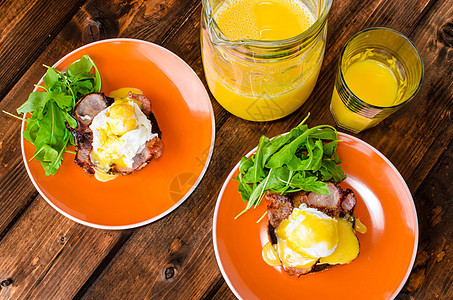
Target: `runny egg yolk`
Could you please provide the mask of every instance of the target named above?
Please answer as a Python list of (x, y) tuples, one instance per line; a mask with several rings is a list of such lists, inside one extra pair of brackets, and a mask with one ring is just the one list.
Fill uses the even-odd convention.
[[(292, 267), (304, 269), (310, 269), (316, 264), (344, 264), (349, 263), (357, 257), (359, 252), (359, 243), (352, 227), (352, 222), (341, 218), (332, 218), (321, 212), (313, 208), (309, 208), (303, 203), (300, 208), (295, 208), (289, 218), (281, 222), (275, 232), (277, 239), (276, 251), (278, 256), (284, 267)], [(265, 251), (269, 251), (263, 248), (263, 257)]]

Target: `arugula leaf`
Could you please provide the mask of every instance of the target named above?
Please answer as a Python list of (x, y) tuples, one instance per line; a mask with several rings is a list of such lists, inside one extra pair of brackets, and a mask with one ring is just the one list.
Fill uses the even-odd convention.
[(267, 159), (283, 147), (282, 146), (293, 140), (308, 129), (309, 128), (305, 125), (300, 125), (300, 127), (293, 128), (288, 134), (279, 136), (271, 140), (263, 150), (263, 160), (265, 164), (269, 160)]
[(337, 139), (324, 145), (324, 153), (326, 157), (332, 158), (336, 153), (336, 149), (339, 141), (340, 142), (342, 141)]
[(340, 182), (346, 178), (346, 176), (343, 171), (342, 168), (333, 161), (329, 159), (323, 159), (321, 169), (320, 167), (320, 172), (322, 177), (325, 181), (329, 180), (333, 180), (335, 182)]
[[(38, 118), (38, 113), (36, 113), (31, 116), (31, 117), (27, 119), (26, 125), (26, 129), (23, 133), (25, 139), (31, 143), (34, 144), (39, 129)], [(39, 108), (39, 110), (42, 110), (42, 108)]]
[[(60, 166), (62, 161), (62, 155), (66, 150), (67, 146), (74, 144), (74, 137), (66, 127), (66, 123), (74, 129), (77, 125), (77, 121), (70, 115), (74, 109), (76, 101), (81, 97), (92, 92), (99, 92), (101, 84), (99, 71), (92, 60), (88, 55), (84, 55), (81, 59), (74, 62), (70, 65), (65, 73), (59, 71), (53, 68), (48, 67), (43, 79), (45, 86), (41, 86), (45, 91), (32, 92), (25, 103), (17, 109), (18, 114), (32, 113), (31, 117), (26, 120), (26, 128), (23, 134), (25, 139), (35, 146), (34, 160), (40, 161), (46, 175), (54, 175)], [(94, 74), (90, 73), (94, 67)]]
[(17, 114), (22, 114), (35, 111), (39, 108), (44, 106), (44, 105), (47, 100), (46, 96), (46, 92), (36, 91), (37, 92), (32, 92), (29, 96), (27, 101), (22, 104), (17, 110)]
[(63, 94), (61, 93), (55, 93), (51, 91), (49, 92), (48, 93), (50, 98), (55, 100), (56, 103), (62, 110), (67, 111), (71, 111), (73, 110), (72, 103), (73, 101), (72, 96)]
[(258, 147), (255, 155), (255, 159), (253, 169), (254, 182), (256, 182), (260, 179), (257, 178), (260, 178), (264, 176), (264, 172), (263, 168), (264, 164), (263, 159), (263, 148), (269, 143), (269, 139), (267, 137), (263, 136), (260, 139)]
[(99, 73), (98, 69), (91, 58), (87, 55), (86, 56), (90, 61), (93, 66), (93, 67), (95, 70), (95, 81), (94, 92), (100, 92), (101, 88), (101, 80), (100, 71)]
[(77, 122), (70, 114), (66, 112), (65, 114), (64, 112), (64, 117), (66, 121), (69, 125), (72, 128), (76, 128), (77, 126)]
[(318, 139), (313, 144), (313, 140), (310, 141), (312, 141), (311, 148), (311, 153), (310, 157), (311, 157), (310, 163), (307, 167), (306, 170), (310, 170), (317, 171), (321, 166), (321, 164), (324, 152), (323, 149), (323, 145), (322, 140)]
[(248, 158), (243, 156), (239, 168), (239, 174), (235, 179), (239, 181), (238, 190), (243, 201), (247, 201), (246, 207), (236, 218), (244, 213), (253, 206), (255, 207), (259, 205), (266, 190), (273, 193), (285, 194), (302, 190), (322, 194), (330, 194), (325, 181), (340, 182), (346, 177), (340, 165), (340, 161), (336, 153), (337, 145), (339, 141), (336, 129), (328, 125), (322, 125), (311, 128), (304, 124), (309, 115), (286, 135), (281, 135), (271, 140), (264, 136), (261, 137), (255, 154)]
[(293, 189), (292, 191), (298, 191), (302, 190), (306, 191), (313, 192), (320, 194), (329, 194), (329, 191), (327, 187), (327, 184), (323, 182), (318, 180), (319, 179), (315, 176), (310, 176), (306, 177), (302, 175), (304, 173), (297, 173), (292, 179), (290, 185)]
[(311, 137), (320, 139), (329, 140), (334, 140), (338, 139), (338, 136), (336, 131), (334, 127), (327, 125), (324, 125), (320, 126), (316, 126), (320, 129), (316, 130), (315, 130), (311, 133), (310, 134)]
[(86, 54), (78, 60), (74, 62), (68, 67), (67, 72), (68, 76), (73, 77), (74, 77), (79, 74), (84, 73), (89, 73), (93, 67), (93, 63), (92, 63), (91, 59), (88, 58)]
[(243, 202), (247, 202), (250, 197), (253, 191), (252, 187), (249, 185), (245, 183), (241, 182), (242, 183), (239, 183), (238, 191), (239, 191), (243, 200)]
[(54, 68), (48, 67), (47, 71), (43, 78), (43, 81), (46, 87), (49, 89), (53, 88), (53, 87), (59, 80), (59, 76), (55, 70)]

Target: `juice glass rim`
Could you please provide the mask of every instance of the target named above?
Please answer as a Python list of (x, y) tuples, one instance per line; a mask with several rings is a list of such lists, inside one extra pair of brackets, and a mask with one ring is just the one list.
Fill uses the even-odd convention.
[[(372, 27), (360, 31), (352, 36), (346, 43), (343, 47), (340, 54), (338, 65), (338, 69), (341, 82), (346, 91), (357, 101), (361, 104), (368, 107), (382, 110), (393, 109), (402, 106), (408, 102), (413, 99), (419, 90), (422, 84), (424, 76), (424, 67), (422, 58), (419, 52), (414, 44), (411, 40), (401, 33), (393, 29), (384, 27)], [(343, 56), (345, 51), (347, 47), (354, 39), (363, 34), (369, 31), (373, 31), (376, 30), (382, 30), (391, 32), (396, 34), (403, 38), (415, 51), (420, 61), (421, 69), (421, 74), (420, 79), (416, 88), (410, 96), (405, 100), (395, 105), (391, 106), (381, 106), (373, 105), (361, 99), (352, 92), (346, 82), (344, 78), (343, 72), (341, 66), (343, 60)]]
[(278, 40), (262, 40), (250, 39), (232, 40), (228, 39), (218, 25), (214, 18), (213, 13), (209, 4), (212, 1), (208, 0), (202, 0), (202, 9), (206, 15), (208, 20), (221, 35), (216, 37), (217, 39), (216, 44), (230, 45), (233, 46), (251, 45), (260, 47), (285, 46), (290, 45), (294, 43), (300, 43), (301, 40), (307, 39), (314, 35), (321, 28), (323, 28), (327, 20), (327, 17), (331, 7), (333, 0), (325, 0), (326, 2), (325, 6), (324, 6), (320, 16), (316, 20), (308, 29), (297, 35), (286, 39)]

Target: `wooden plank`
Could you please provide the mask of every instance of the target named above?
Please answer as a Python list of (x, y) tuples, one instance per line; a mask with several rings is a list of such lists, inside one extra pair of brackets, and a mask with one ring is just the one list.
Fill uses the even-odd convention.
[[(129, 291), (133, 291), (132, 298), (184, 298), (194, 299), (211, 296), (235, 298), (225, 284), (219, 286), (218, 291), (212, 290), (212, 286), (218, 286), (219, 271), (215, 266), (212, 250), (206, 250), (205, 237), (212, 231), (210, 222), (217, 193), (228, 172), (245, 152), (256, 146), (260, 134), (271, 136), (286, 131), (294, 126), (306, 115), (307, 111), (312, 111), (313, 117), (309, 122), (311, 126), (328, 123), (333, 124), (333, 120), (328, 109), (337, 60), (340, 49), (347, 39), (361, 27), (372, 24), (383, 15), (390, 15), (394, 12), (393, 17), (382, 22), (382, 26), (389, 24), (406, 29), (420, 22), (419, 16), (430, 7), (430, 3), (424, 2), (410, 10), (403, 9), (414, 2), (410, 1), (406, 3), (394, 2), (390, 5), (383, 1), (372, 1), (367, 3), (354, 3), (350, 2), (338, 4), (340, 11), (332, 12), (333, 19), (339, 22), (329, 29), (329, 36), (339, 37), (329, 41), (322, 74), (316, 89), (310, 100), (298, 111), (289, 117), (270, 123), (251, 123), (232, 116), (225, 115), (224, 111), (213, 101), (216, 117), (220, 116), (222, 124), (217, 123), (217, 135), (214, 153), (210, 167), (204, 179), (191, 197), (182, 206), (164, 219), (138, 230), (131, 238), (114, 261), (87, 292), (86, 299), (94, 299), (114, 295), (120, 298), (125, 297)], [(412, 188), (416, 189), (420, 183), (414, 178), (422, 179), (429, 173), (415, 174), (416, 165), (420, 162), (421, 156), (417, 156), (413, 159), (395, 154), (394, 151), (411, 152), (412, 143), (421, 143), (420, 132), (413, 126), (418, 135), (402, 134), (403, 126), (388, 130), (389, 124), (405, 124), (417, 107), (416, 106), (381, 125), (390, 137), (382, 140), (381, 129), (377, 128), (358, 136), (369, 141), (391, 158), (395, 158), (397, 163), (403, 170), (403, 175), (413, 176), (414, 180)], [(193, 16), (165, 46), (190, 63), (198, 74), (201, 69), (200, 54), (196, 52), (198, 39), (198, 19)], [(448, 86), (440, 85), (442, 104), (428, 115), (434, 115), (444, 108), (448, 99), (445, 95), (448, 91)], [(443, 151), (441, 146), (427, 162), (427, 172), (431, 169)], [(441, 118), (430, 131), (439, 134), (447, 121)], [(169, 265), (176, 269), (168, 272), (176, 275), (174, 279), (166, 281), (163, 276)], [(425, 148), (418, 149), (424, 153), (432, 150), (433, 144), (428, 142)], [(396, 140), (402, 135), (405, 143), (394, 146)], [(354, 26), (346, 26), (353, 16), (357, 16)], [(419, 98), (426, 97), (426, 91), (421, 91)], [(426, 70), (434, 75), (437, 69)], [(416, 42), (422, 45), (424, 40), (420, 39)], [(433, 80), (440, 79), (438, 74)]]
[(4, 97), (6, 94), (33, 63), (45, 47), (69, 20), (70, 20), (77, 10), (85, 1), (60, 1), (56, 0), (48, 1), (19, 1), (12, 0), (3, 2), (0, 7), (0, 14), (2, 17), (0, 23), (1, 30), (0, 35), (0, 99)]
[(398, 151), (400, 157), (405, 159), (410, 156), (410, 160), (406, 165), (417, 165), (410, 171), (401, 165), (400, 172), (408, 177), (407, 182), (414, 192), (421, 183), (421, 178), (425, 178), (429, 173), (437, 159), (448, 147), (452, 140), (453, 134), (452, 114), (453, 84), (453, 75), (452, 50), (453, 40), (451, 33), (453, 26), (453, 1), (437, 1), (433, 6), (420, 25), (423, 30), (413, 30), (409, 37), (415, 44), (420, 52), (424, 62), (425, 76), (421, 89), (413, 102), (397, 112), (396, 118), (401, 118), (392, 130), (403, 132), (409, 123), (415, 124), (405, 134), (409, 139), (410, 146), (405, 147), (408, 151), (401, 149), (391, 149), (395, 152)]
[(416, 299), (453, 299), (453, 275), (451, 271), (453, 268), (453, 253), (451, 250), (453, 238), (453, 228), (450, 223), (453, 218), (453, 209), (451, 203), (453, 175), (452, 169), (453, 165), (453, 145), (452, 143), (433, 171), (427, 179), (422, 185), (415, 196), (417, 209), (420, 221), (420, 241), (416, 259), (412, 273), (402, 291), (402, 295)]
[[(29, 297), (36, 299), (67, 299), (69, 295), (74, 295), (81, 283), (80, 279), (89, 277), (101, 259), (107, 254), (122, 234), (118, 231), (110, 231), (93, 229), (76, 223), (58, 213), (39, 196), (31, 205), (2, 240), (0, 244), (0, 281), (7, 280), (11, 284), (0, 288), (0, 299), (25, 299)], [(71, 267), (76, 264), (77, 268)], [(71, 278), (72, 282), (66, 279)], [(50, 277), (51, 281), (46, 279)]]
[[(83, 285), (104, 268), (120, 248), (121, 244), (129, 237), (130, 232), (109, 231), (105, 232), (76, 224), (57, 213), (39, 197), (32, 203), (37, 193), (27, 176), (22, 161), (19, 142), (20, 130), (20, 122), (4, 114), (0, 114), (0, 140), (2, 141), (0, 155), (0, 183), (2, 187), (0, 203), (3, 207), (0, 211), (0, 249), (15, 249), (16, 254), (0, 259), (0, 281), (12, 278), (13, 284), (1, 288), (0, 298), (21, 299), (28, 296), (41, 299), (67, 299), (76, 295)], [(169, 31), (185, 20), (185, 13), (190, 12), (192, 3), (188, 1), (144, 1), (131, 3), (121, 2), (112, 4), (103, 11), (99, 10), (98, 1), (89, 1), (84, 5), (37, 59), (0, 104), (0, 110), (13, 111), (25, 101), (34, 85), (44, 73), (43, 63), (51, 65), (67, 53), (82, 45), (84, 40), (91, 38), (104, 38), (113, 33), (130, 37), (145, 39), (158, 43), (165, 39)], [(151, 18), (166, 20), (154, 25), (152, 30), (145, 31), (131, 30), (127, 24), (140, 15), (144, 23)], [(66, 237), (73, 241), (67, 246), (53, 246), (53, 242), (59, 237), (54, 234), (64, 227)], [(44, 256), (39, 260), (39, 271), (24, 272), (20, 269), (28, 270), (28, 265), (32, 264), (36, 256)], [(27, 221), (39, 210), (39, 221), (31, 222)], [(33, 239), (20, 238), (30, 232), (37, 232)], [(85, 29), (95, 23), (99, 31)], [(109, 23), (108, 18), (119, 21)], [(85, 268), (86, 262), (90, 266)], [(42, 240), (38, 245), (33, 245)]]
[(2, 187), (0, 194), (0, 204), (1, 208), (0, 215), (1, 215), (0, 222), (0, 241), (6, 233), (14, 224), (17, 219), (25, 210), (38, 194), (38, 193), (32, 184), (27, 180), (23, 180), (27, 177), (23, 162), (11, 167), (9, 172), (1, 178), (0, 183)]
[[(2, 186), (0, 202), (2, 208), (0, 211), (0, 239), (14, 222), (21, 214), (38, 193), (29, 179), (22, 161), (20, 142), (20, 134), (21, 122), (3, 113), (0, 113), (0, 139), (1, 143), (0, 150), (0, 185)], [(42, 63), (52, 64), (68, 51), (71, 47), (71, 42), (61, 40), (57, 38), (52, 43), (52, 50), (41, 55), (15, 86), (0, 103), (0, 111), (4, 110), (15, 113), (16, 108), (20, 106), (27, 98), (29, 93), (33, 90), (33, 84), (37, 83), (45, 71)]]

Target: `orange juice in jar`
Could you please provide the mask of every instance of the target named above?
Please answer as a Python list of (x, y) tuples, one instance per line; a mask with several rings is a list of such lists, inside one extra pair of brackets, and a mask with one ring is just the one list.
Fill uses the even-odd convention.
[(203, 0), (201, 39), (204, 70), (210, 90), (218, 102), (228, 111), (241, 118), (253, 121), (269, 121), (283, 117), (293, 112), (305, 102), (315, 86), (322, 62), (325, 47), (326, 19), (332, 0), (323, 1), (283, 0), (238, 0), (216, 1)]

